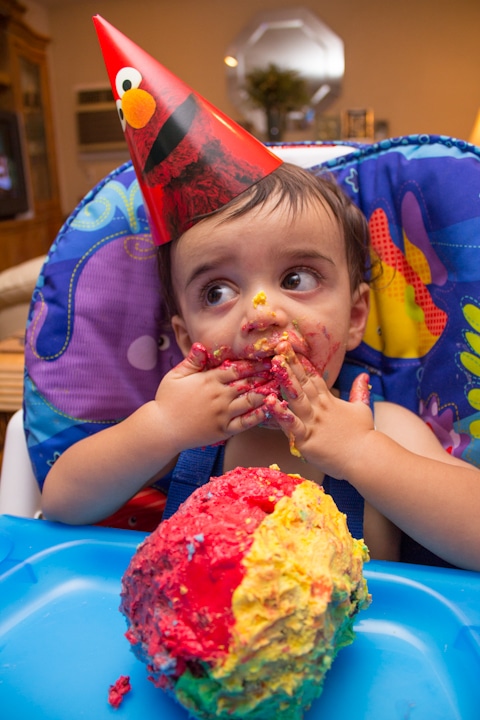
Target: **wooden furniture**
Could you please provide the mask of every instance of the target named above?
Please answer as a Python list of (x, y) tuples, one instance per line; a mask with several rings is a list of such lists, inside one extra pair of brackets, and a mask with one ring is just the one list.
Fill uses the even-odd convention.
[(26, 8), (16, 0), (0, 0), (0, 109), (17, 111), (23, 120), (26, 166), (31, 198), (31, 211), (28, 216), (17, 219), (0, 221), (0, 270), (14, 265), (47, 252), (61, 225), (62, 219), (59, 196), (52, 114), (47, 73), (46, 49), (50, 40), (27, 27), (23, 19)]
[(6, 269), (0, 272), (0, 340), (6, 339), (15, 331), (21, 328), (25, 331), (32, 296), (46, 256), (42, 255)]
[(23, 391), (24, 359), (24, 329), (15, 333), (8, 338), (0, 342), (0, 413), (12, 414), (22, 407)]
[(24, 329), (0, 342), (0, 467), (1, 464), (7, 424), (13, 414), (22, 407), (23, 393), (24, 361)]

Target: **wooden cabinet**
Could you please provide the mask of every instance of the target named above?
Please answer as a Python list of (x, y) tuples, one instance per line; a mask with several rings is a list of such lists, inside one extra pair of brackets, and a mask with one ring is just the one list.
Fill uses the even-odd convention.
[(22, 119), (27, 177), (30, 193), (30, 213), (22, 218), (0, 221), (0, 270), (36, 256), (47, 252), (59, 229), (62, 221), (60, 205), (53, 125), (47, 70), (46, 51), (49, 40), (28, 27), (22, 19), (26, 9), (16, 0), (0, 0), (0, 109), (17, 111)]

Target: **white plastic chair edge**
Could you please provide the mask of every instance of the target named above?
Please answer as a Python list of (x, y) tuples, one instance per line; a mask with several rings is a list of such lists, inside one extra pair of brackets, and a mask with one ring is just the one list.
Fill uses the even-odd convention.
[(41, 495), (33, 471), (28, 451), (23, 422), (23, 410), (18, 410), (10, 419), (7, 426), (4, 447), (3, 459), (0, 477), (0, 514), (8, 514), (16, 516), (33, 518), (39, 516), (41, 503)]

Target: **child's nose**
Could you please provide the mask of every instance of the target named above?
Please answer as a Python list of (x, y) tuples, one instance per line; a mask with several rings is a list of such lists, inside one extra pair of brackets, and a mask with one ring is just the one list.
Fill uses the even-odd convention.
[(245, 321), (242, 327), (243, 331), (249, 333), (257, 331), (262, 333), (270, 328), (283, 328), (288, 321), (285, 311), (275, 294), (259, 291), (250, 300), (246, 302)]

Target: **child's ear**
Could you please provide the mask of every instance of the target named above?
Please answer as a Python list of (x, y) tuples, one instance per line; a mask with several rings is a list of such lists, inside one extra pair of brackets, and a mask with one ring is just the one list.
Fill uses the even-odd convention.
[(172, 316), (171, 322), (172, 328), (174, 332), (177, 344), (184, 356), (186, 357), (191, 349), (192, 343), (183, 319), (178, 315)]
[(353, 350), (359, 345), (363, 337), (368, 317), (370, 302), (370, 286), (366, 283), (361, 283), (358, 288), (354, 291), (352, 298), (349, 337), (347, 345), (347, 350)]

